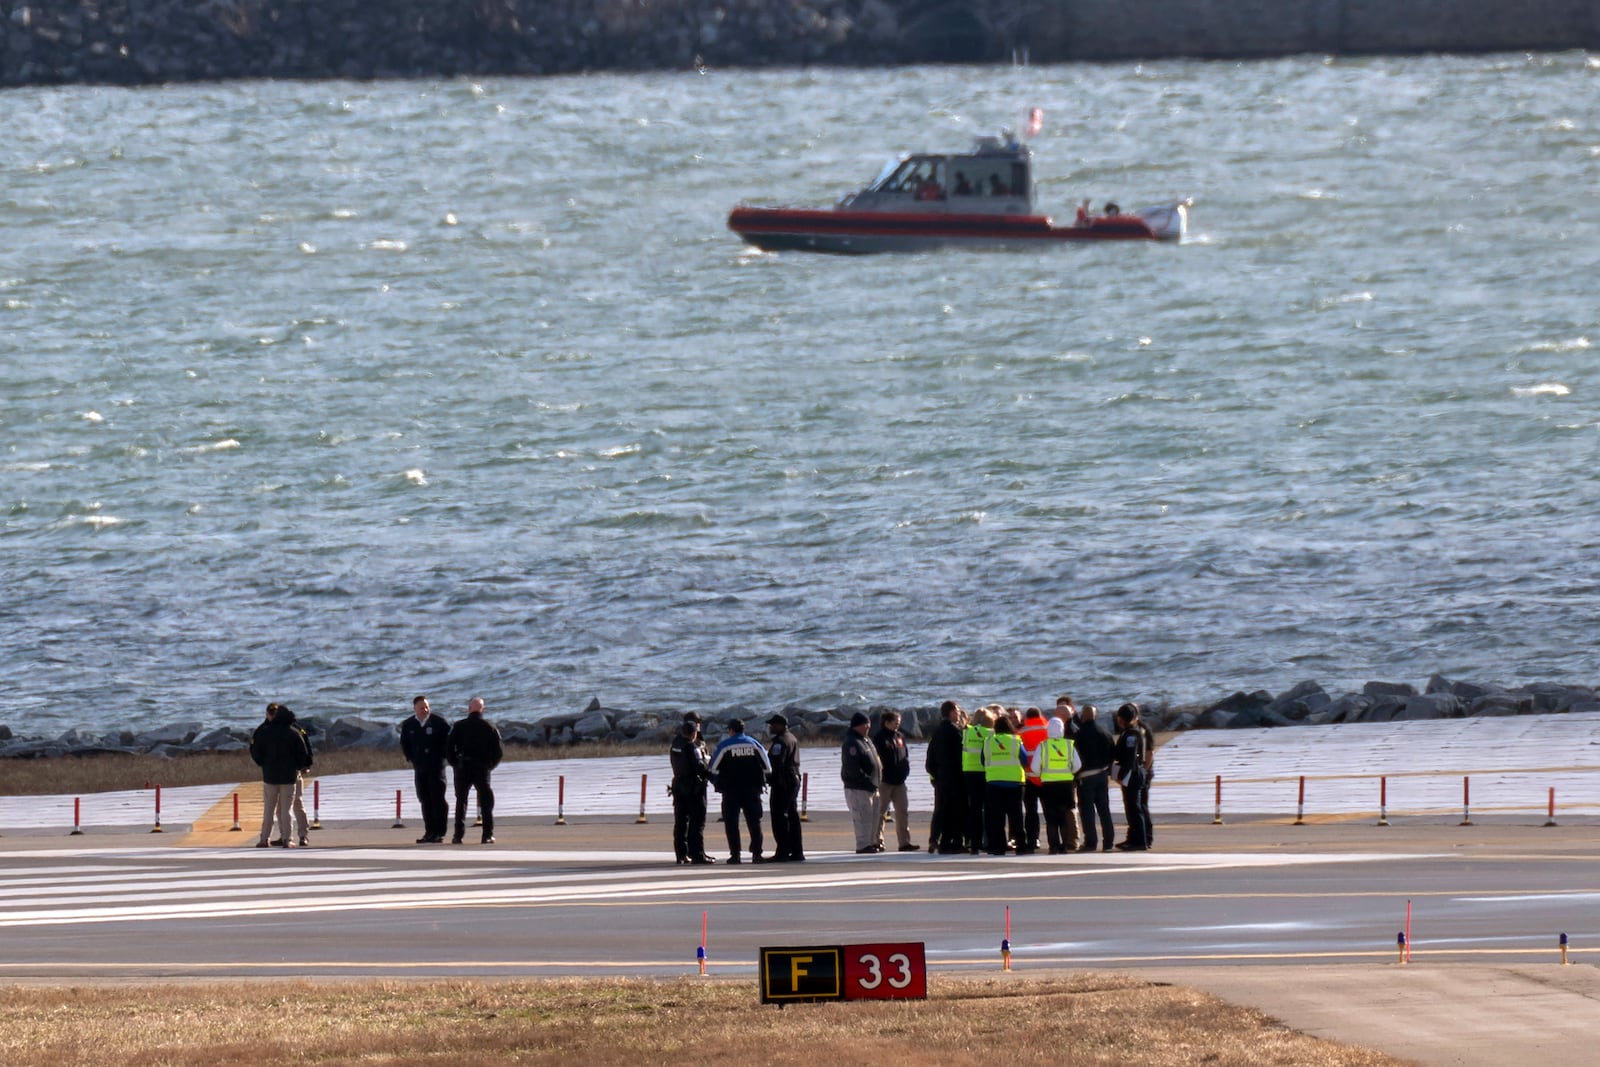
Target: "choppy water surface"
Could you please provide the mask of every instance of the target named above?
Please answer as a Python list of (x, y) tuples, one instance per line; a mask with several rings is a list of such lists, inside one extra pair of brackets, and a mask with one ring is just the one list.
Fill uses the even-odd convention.
[[(10, 701), (0, 720), (29, 733), (139, 721), (252, 719), (266, 698), (319, 714), (400, 714), (415, 690), (452, 709), (474, 691), (509, 718), (582, 705), (767, 708), (788, 700), (1089, 697), (1193, 700), (1315, 677), (1330, 686), (1445, 671), (1482, 681), (1593, 680), (1600, 505), (1594, 344), (1600, 339), (1600, 62), (1567, 55), (651, 76), (484, 82), (259, 84), (9, 91), (0, 159), (0, 677)], [(1189, 243), (848, 259), (754, 254), (723, 228), (736, 200), (829, 203), (899, 149), (952, 148), (1037, 104), (1048, 120), (1038, 144), (1040, 196), (1065, 216), (1081, 195), (1135, 205), (1190, 192), (1197, 200)]]

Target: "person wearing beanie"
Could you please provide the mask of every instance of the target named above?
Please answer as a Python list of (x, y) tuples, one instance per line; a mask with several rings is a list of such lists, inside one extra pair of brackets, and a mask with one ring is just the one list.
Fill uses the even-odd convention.
[(773, 862), (804, 862), (799, 804), (802, 779), (799, 746), (789, 728), (787, 717), (776, 713), (767, 722), (770, 738), (767, 752), (771, 769), (770, 783), (771, 793), (770, 807), (774, 849)]
[[(264, 720), (253, 733), (250, 748), (251, 759), (261, 768), (263, 785), (263, 812), (260, 836), (255, 847), (265, 848), (271, 845), (289, 848), (292, 830), (291, 816), (294, 788), (303, 767), (309, 765), (309, 754), (304, 735), (294, 726), (292, 713), (282, 714), (287, 710), (275, 702), (267, 705)], [(279, 835), (276, 840), (271, 837), (275, 819)]]
[(728, 862), (735, 865), (741, 862), (739, 819), (743, 815), (749, 834), (750, 859), (753, 864), (765, 862), (761, 824), (762, 809), (761, 794), (772, 768), (764, 747), (746, 732), (743, 720), (735, 717), (727, 723), (727, 734), (714, 751), (709, 768), (713, 785), (721, 795), (721, 812), (730, 853)]
[(881, 836), (881, 818), (877, 805), (877, 795), (882, 782), (883, 770), (876, 748), (868, 736), (870, 721), (867, 715), (857, 711), (852, 718), (841, 748), (841, 774), (847, 807), (850, 812), (857, 854), (879, 853), (885, 849), (878, 842)]
[(1075, 777), (1081, 765), (1073, 740), (1067, 737), (1065, 720), (1058, 715), (1047, 722), (1047, 738), (1034, 753), (1030, 773), (1038, 778), (1049, 854), (1058, 855), (1074, 851), (1077, 845), (1077, 828), (1075, 816)]
[(1083, 763), (1075, 778), (1083, 827), (1083, 842), (1079, 847), (1080, 852), (1095, 852), (1098, 846), (1109, 852), (1113, 847), (1114, 829), (1109, 798), (1109, 779), (1115, 748), (1113, 740), (1099, 724), (1097, 708), (1092, 704), (1084, 704), (1078, 713), (1078, 728), (1074, 737), (1075, 750)]

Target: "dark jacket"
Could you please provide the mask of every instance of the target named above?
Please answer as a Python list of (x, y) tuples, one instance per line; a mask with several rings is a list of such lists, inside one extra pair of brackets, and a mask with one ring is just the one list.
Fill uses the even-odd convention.
[(480, 713), (468, 715), (454, 724), (450, 731), (447, 744), (447, 759), (451, 766), (457, 768), (484, 768), (492, 770), (503, 759), (503, 748), (499, 731)]
[(801, 787), (802, 776), (799, 746), (793, 734), (786, 730), (773, 736), (768, 747), (768, 756), (771, 767), (771, 782), (775, 796), (779, 791), (787, 795), (797, 794)]
[(674, 792), (699, 790), (703, 796), (705, 783), (710, 779), (708, 755), (704, 746), (698, 739), (692, 740), (681, 733), (674, 736), (669, 749), (673, 778)]
[(1090, 771), (1103, 770), (1111, 766), (1113, 758), (1113, 739), (1100, 727), (1098, 720), (1093, 723), (1079, 723), (1079, 729), (1073, 740), (1082, 764), (1081, 773)]
[(405, 759), (418, 769), (429, 770), (441, 769), (447, 758), (451, 726), (441, 715), (430, 714), (425, 722), (420, 722), (413, 713), (402, 724), (400, 730), (401, 747)]
[(846, 733), (841, 749), (841, 777), (845, 788), (876, 793), (882, 781), (882, 766), (872, 739), (860, 736), (853, 728)]
[(1122, 730), (1117, 739), (1115, 751), (1115, 776), (1120, 783), (1127, 784), (1132, 780), (1143, 781), (1145, 752), (1144, 737), (1137, 723), (1133, 723)]
[(758, 794), (764, 789), (771, 766), (765, 750), (761, 744), (745, 732), (726, 737), (718, 744), (711, 758), (710, 770), (713, 784), (719, 793)]
[(903, 737), (899, 731), (881, 727), (871, 736), (881, 764), (882, 784), (892, 786), (903, 785), (908, 780), (911, 768), (908, 751)]
[(925, 769), (936, 783), (951, 783), (959, 781), (962, 773), (962, 730), (952, 722), (944, 720), (935, 727), (930, 738), (925, 761)]
[(280, 713), (271, 721), (263, 722), (253, 733), (250, 748), (251, 759), (262, 769), (262, 781), (267, 784), (286, 785), (295, 783), (301, 770), (311, 765), (311, 752), (304, 733), (294, 724), (292, 717)]

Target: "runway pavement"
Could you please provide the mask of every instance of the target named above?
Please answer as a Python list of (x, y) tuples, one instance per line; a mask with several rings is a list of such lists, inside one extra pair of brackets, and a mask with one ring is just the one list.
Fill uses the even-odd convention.
[[(612, 814), (570, 814), (560, 827), (542, 805), (497, 819), (497, 845), (412, 845), (418, 826), (391, 830), (393, 793), (357, 818), (327, 818), (307, 849), (253, 849), (257, 787), (242, 785), (244, 830), (232, 832), (229, 787), (183, 797), (186, 822), (155, 836), (134, 817), (78, 838), (58, 827), (5, 830), (0, 853), (0, 981), (41, 981), (569, 975), (694, 975), (703, 921), (711, 975), (753, 980), (762, 945), (924, 941), (931, 973), (1001, 975), (999, 947), (1009, 913), (1014, 974), (1038, 976), (1065, 968), (1136, 971), (1258, 1007), (1293, 1027), (1436, 1064), (1600, 1063), (1585, 1036), (1600, 1007), (1594, 963), (1600, 955), (1600, 826), (1584, 809), (1548, 828), (1540, 809), (1493, 812), (1461, 827), (1458, 812), (1419, 812), (1379, 828), (1368, 809), (1250, 818), (1159, 818), (1155, 852), (1008, 858), (853, 853), (847, 818), (822, 795), (806, 826), (806, 864), (679, 867), (670, 862), (670, 817), (658, 811), (638, 825), (622, 790), (605, 803)], [(1411, 961), (1400, 965), (1396, 942), (1410, 911)], [(1245, 760), (1236, 773), (1276, 781)], [(1559, 935), (1568, 934), (1570, 966), (1560, 964)], [(925, 843), (926, 813), (917, 813), (914, 839)], [(721, 828), (713, 823), (707, 840), (720, 855)], [(352, 792), (351, 781), (332, 779), (330, 793)], [(548, 786), (549, 768), (523, 771)], [(1261, 759), (1282, 763), (1274, 741)], [(1163, 750), (1162, 769), (1184, 767)]]

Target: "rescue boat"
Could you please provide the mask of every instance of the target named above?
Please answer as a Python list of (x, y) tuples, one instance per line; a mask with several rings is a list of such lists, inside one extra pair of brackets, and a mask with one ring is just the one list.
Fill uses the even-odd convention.
[(767, 251), (805, 251), (846, 254), (917, 251), (949, 247), (1014, 248), (1083, 241), (1179, 241), (1185, 236), (1192, 197), (1183, 197), (1127, 213), (1111, 202), (1099, 213), (1081, 204), (1071, 225), (1057, 225), (1051, 216), (1036, 213), (1032, 148), (1003, 130), (1000, 136), (979, 136), (968, 153), (912, 154), (890, 162), (869, 185), (840, 199), (831, 209), (737, 205), (728, 216), (728, 227), (751, 245)]

